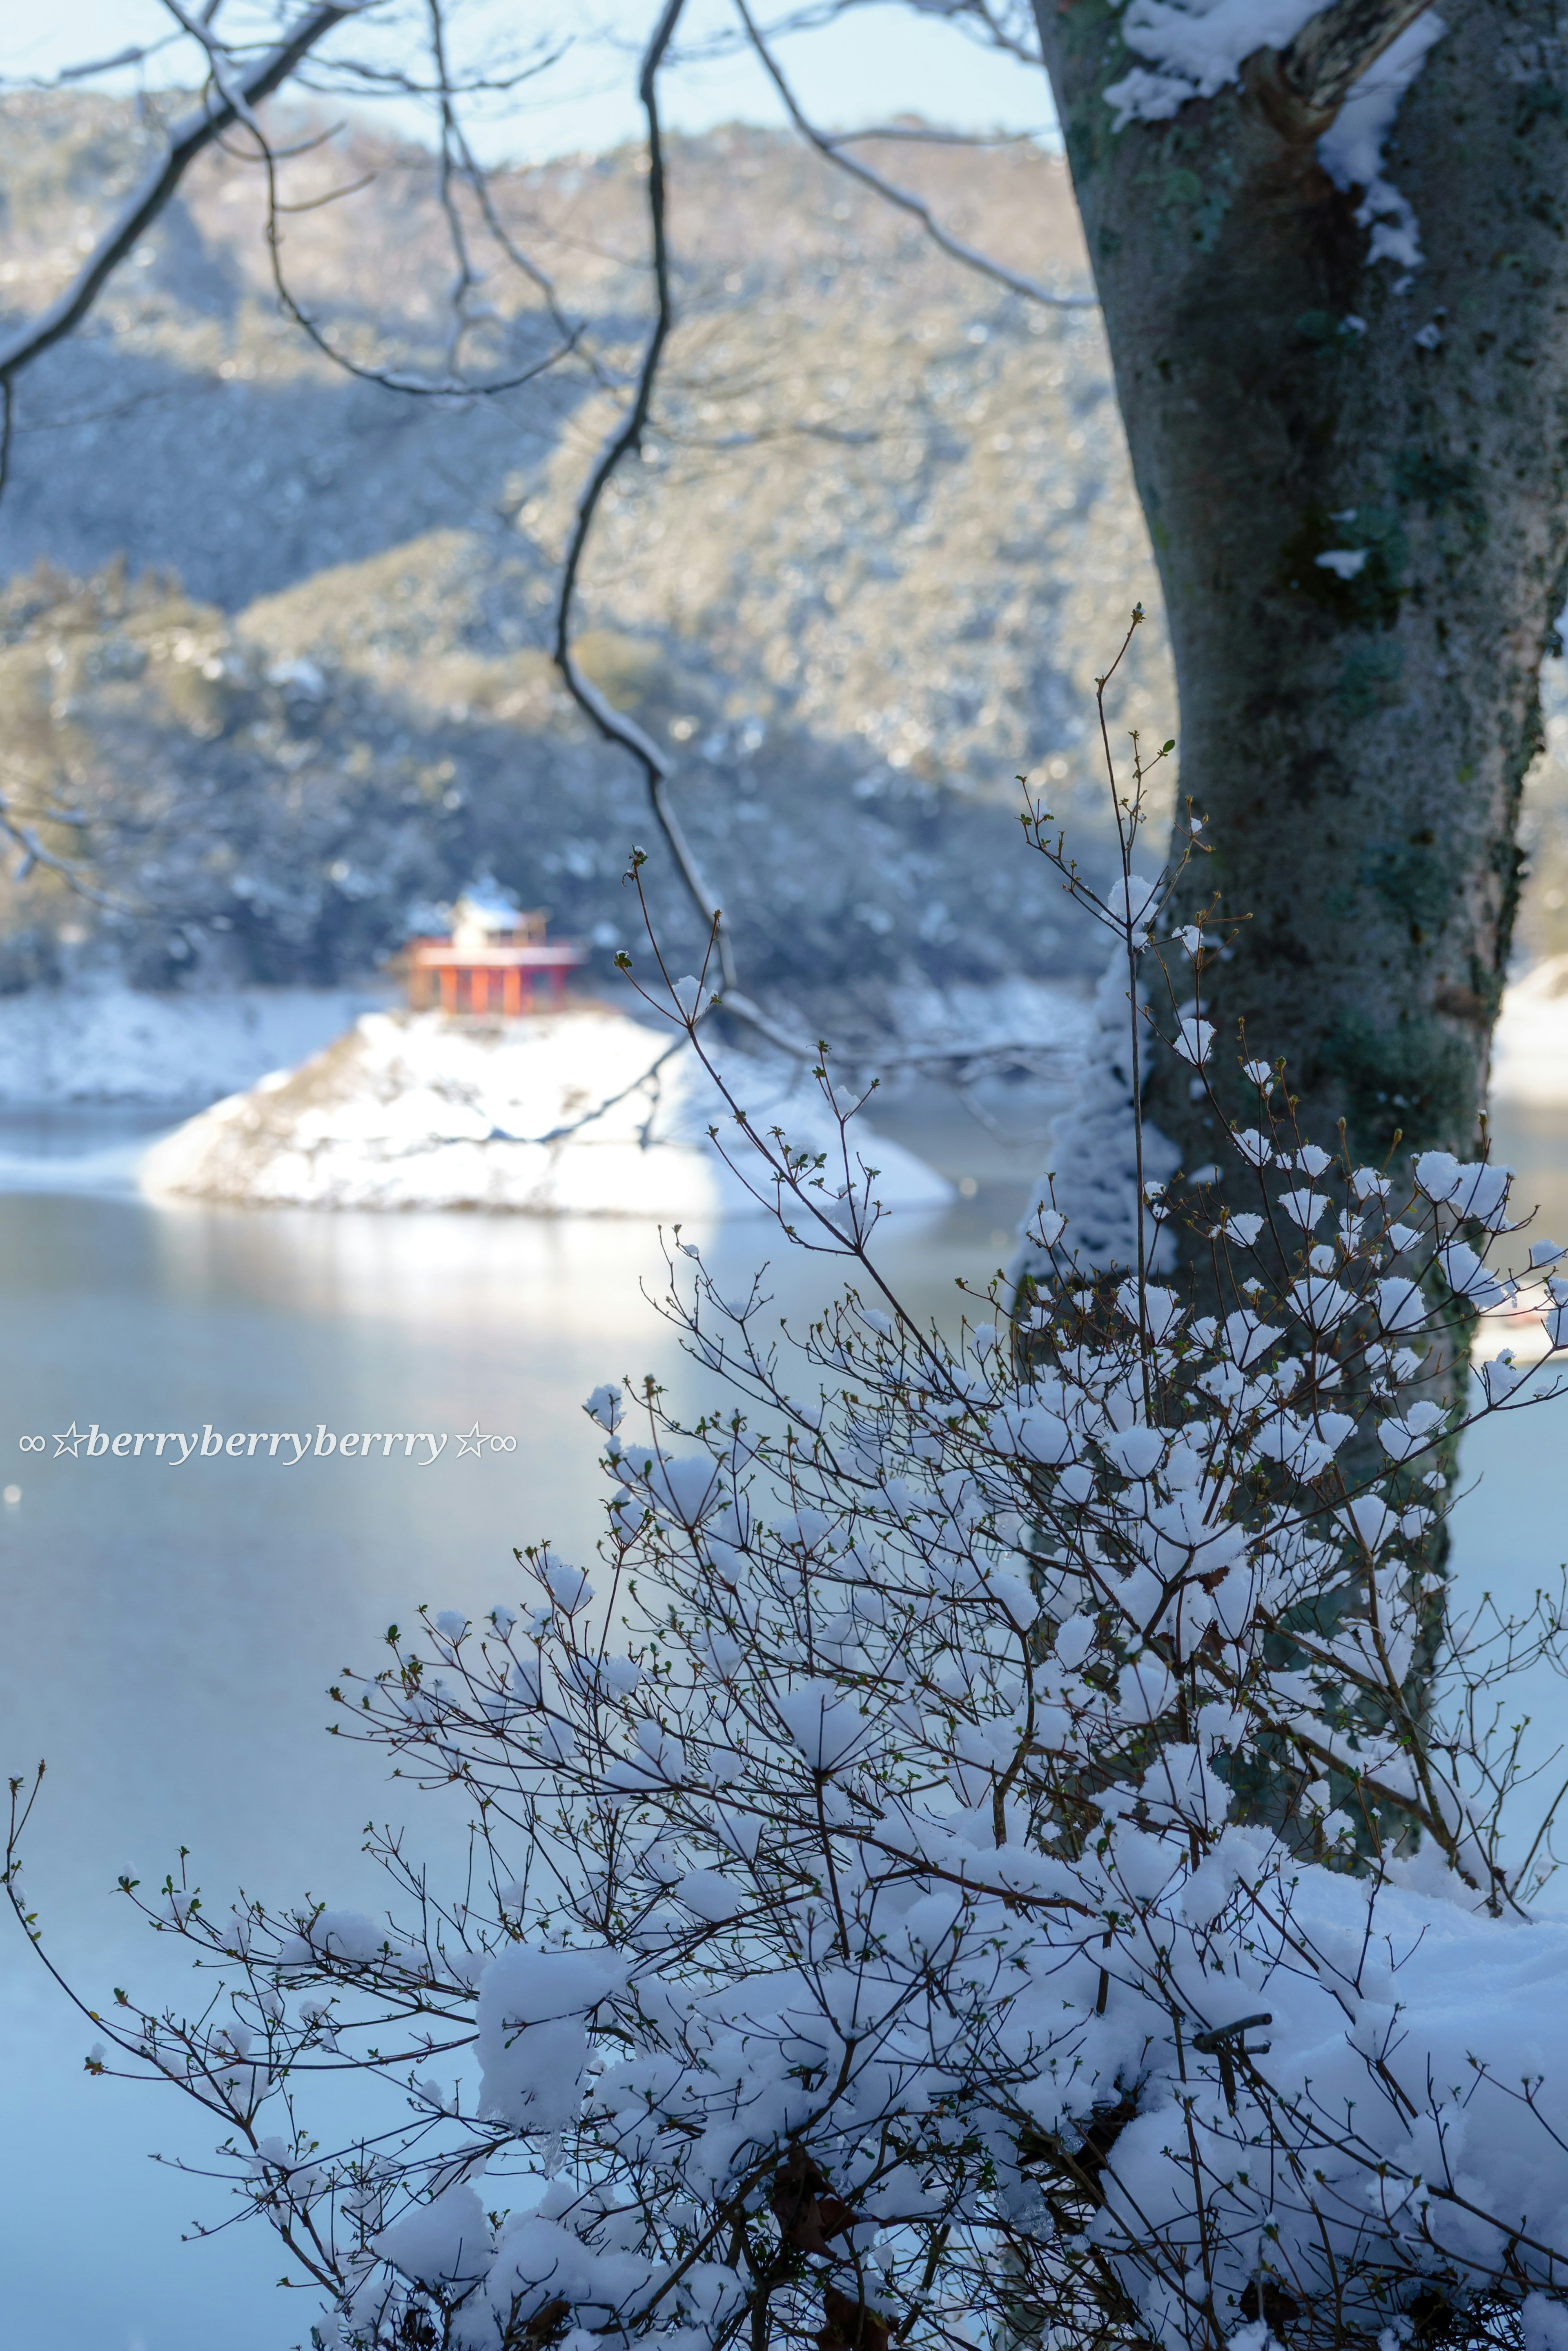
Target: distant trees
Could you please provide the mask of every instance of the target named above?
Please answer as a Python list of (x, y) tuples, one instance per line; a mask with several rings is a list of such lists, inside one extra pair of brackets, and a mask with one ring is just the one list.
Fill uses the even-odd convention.
[[(86, 319), (107, 282), (169, 203), (192, 163), (228, 130), (255, 124), (255, 108), (287, 84), (296, 68), (327, 35), (358, 12), (358, 0), (340, 5), (325, 0), (299, 15), (271, 46), (232, 47), (212, 26), (218, 10), (209, 9), (192, 34), (210, 64), (207, 86), (194, 110), (168, 127), (161, 154), (120, 204), (64, 291), (41, 313), (0, 337), (0, 492), (5, 486), (10, 451), (17, 381), (30, 365)], [(126, 54), (112, 63), (131, 61)]]
[[(546, 38), (513, 58), (462, 63), (453, 20), (438, 1), (400, 46), (376, 45), (377, 11), (340, 7), (296, 19), (282, 10), (278, 43), (262, 50), (226, 36), (221, 9), (197, 26), (172, 8), (179, 46), (160, 68), (206, 76), (206, 94), (167, 138), (159, 131), (160, 159), (130, 199), (104, 195), (113, 217), (65, 292), (0, 347), (0, 384), (20, 386), (29, 363), (81, 324), (194, 157), (219, 137), (265, 183), (267, 260), (279, 308), (328, 361), (406, 398), (469, 402), (508, 392), (564, 364), (571, 371), (570, 400), (597, 393), (610, 413), (606, 440), (587, 471), (560, 567), (551, 639), (560, 674), (590, 726), (640, 768), (651, 814), (705, 928), (726, 896), (691, 847), (677, 804), (679, 748), (638, 722), (578, 655), (581, 591), (607, 499), (623, 469), (668, 423), (670, 402), (659, 377), (677, 313), (678, 254), (671, 253), (660, 86), (686, 14), (683, 0), (659, 8), (636, 74), (647, 139), (647, 325), (625, 315), (593, 322), (563, 308), (514, 186), (503, 203), (468, 131), (473, 104), (501, 96), (554, 60)], [(329, 207), (364, 184), (359, 170), (333, 172), (331, 140), (290, 118), (257, 112), (262, 92), (397, 97), (423, 106), (431, 136), (421, 193), (442, 227), (445, 275), (412, 289), (398, 328), (385, 335), (348, 299), (320, 301), (299, 277), (296, 213)], [(819, 131), (802, 113), (757, 20), (742, 11), (734, 37), (756, 43), (802, 132), (828, 161), (928, 232), (939, 247), (1023, 298), (1073, 308), (1092, 307), (1092, 296), (1045, 286), (957, 237), (929, 204), (870, 164), (863, 136)], [(80, 834), (60, 836), (58, 811), (14, 794), (0, 802), (0, 822), (29, 859), (87, 888)], [(806, 1046), (742, 987), (729, 922), (721, 919), (717, 939), (731, 1012), (780, 1044)], [(893, 140), (918, 135), (908, 125), (886, 132)], [(416, 150), (397, 159), (405, 173)]]
[[(1212, 976), (1220, 1023), (1247, 1003), (1261, 1050), (1289, 1036), (1303, 1097), (1365, 1143), (1469, 1147), (1519, 891), (1519, 790), (1537, 742), (1537, 674), (1568, 584), (1563, 496), (1568, 320), (1562, 192), (1568, 158), (1568, 57), (1547, 0), (1479, 0), (1451, 24), (1415, 0), (1299, 0), (1270, 17), (1280, 46), (1254, 47), (1246, 9), (1191, 10), (1174, 0), (1072, 0), (1031, 13), (1016, 0), (918, 0), (978, 38), (1050, 68), (1178, 658), (1183, 786), (1208, 816), (1215, 853), (1205, 882), (1250, 917), (1233, 958)], [(599, 350), (495, 206), (465, 125), (470, 102), (514, 87), (551, 61), (547, 43), (493, 69), (458, 67), (441, 6), (430, 13), (425, 57), (389, 59), (353, 32), (362, 10), (321, 5), (287, 19), (271, 48), (224, 45), (221, 21), (173, 16), (208, 73), (208, 90), (58, 302), (0, 346), (5, 408), (31, 356), (79, 322), (142, 223), (205, 141), (232, 135), (266, 171), (277, 298), (322, 350), (413, 396), (481, 396), (571, 356), (617, 403), (616, 423), (587, 477), (561, 579), (554, 639), (562, 674), (590, 722), (639, 766), (676, 865), (705, 918), (722, 894), (693, 857), (674, 804), (674, 755), (607, 702), (574, 656), (575, 594), (605, 491), (657, 415), (672, 308), (659, 86), (687, 25), (684, 0), (664, 0), (637, 68), (647, 136), (650, 309), (639, 358)], [(286, 197), (255, 104), (301, 75), (320, 86), (420, 99), (432, 121), (432, 169), (452, 256), (440, 363), (369, 355), (296, 296), (286, 269)], [(732, 37), (753, 47), (797, 128), (825, 159), (898, 207), (958, 258), (1032, 301), (1085, 301), (976, 250), (870, 157), (864, 132), (812, 123), (781, 65), (777, 35), (823, 19), (805, 8), (766, 20), (740, 0)], [(1166, 1082), (1156, 1110), (1189, 1165), (1213, 1154), (1207, 1113)], [(719, 941), (735, 1008), (769, 1025), (743, 998), (724, 925)], [(508, 272), (524, 307), (504, 313), (485, 271)]]

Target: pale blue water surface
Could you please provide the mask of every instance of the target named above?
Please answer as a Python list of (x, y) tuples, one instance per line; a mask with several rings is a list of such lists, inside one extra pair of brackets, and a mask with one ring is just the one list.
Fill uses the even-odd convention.
[[(582, 1400), (598, 1381), (649, 1370), (692, 1384), (639, 1284), (662, 1285), (658, 1235), (647, 1225), (491, 1217), (340, 1216), (154, 1206), (122, 1189), (71, 1186), (70, 1163), (135, 1141), (128, 1123), (21, 1121), (0, 1126), (0, 1246), (7, 1312), (0, 1375), (0, 1482), (21, 1486), (21, 1500), (0, 1509), (0, 1764), (10, 1772), (49, 1760), (27, 1882), (60, 1963), (95, 2006), (119, 1983), (187, 1992), (175, 1946), (152, 1939), (112, 1888), (121, 1870), (157, 1883), (184, 1844), (203, 1887), (373, 1906), (377, 1886), (358, 1847), (364, 1822), (411, 1813), (427, 1853), (456, 1855), (456, 1818), (439, 1800), (391, 1789), (368, 1751), (327, 1739), (325, 1687), (348, 1662), (374, 1668), (383, 1629), (426, 1601), (475, 1614), (519, 1590), (512, 1547), (547, 1534), (568, 1557), (590, 1553), (603, 1491)], [(182, 2247), (182, 2227), (223, 2217), (221, 2189), (152, 2166), (151, 2148), (202, 2161), (211, 2142), (176, 2097), (86, 2078), (81, 2059), (95, 2034), (0, 1918), (0, 2258), (6, 2343), (33, 2351), (287, 2351), (309, 2328), (307, 2297), (281, 2294), (272, 2242), (252, 2229)], [(1464, 1586), (1525, 1597), (1565, 1556), (1557, 1463), (1568, 1444), (1568, 1403), (1490, 1426), (1472, 1442), (1456, 1530)], [(911, 1303), (948, 1311), (955, 1272), (981, 1276), (998, 1262), (1034, 1153), (1002, 1149), (929, 1100), (884, 1122), (976, 1190), (944, 1218), (888, 1228), (885, 1259)], [(18, 1438), (97, 1424), (104, 1430), (425, 1430), (450, 1435), (432, 1467), (399, 1457), (163, 1460), (20, 1454)], [(1568, 1239), (1568, 1116), (1540, 1113), (1499, 1134), (1551, 1229)], [(763, 1227), (732, 1226), (711, 1237), (721, 1273), (779, 1252)], [(780, 1311), (821, 1293), (819, 1270), (780, 1266)], [(517, 1440), (512, 1454), (458, 1455), (456, 1433), (475, 1427)], [(1560, 1684), (1522, 1690), (1545, 1733), (1562, 1711)]]

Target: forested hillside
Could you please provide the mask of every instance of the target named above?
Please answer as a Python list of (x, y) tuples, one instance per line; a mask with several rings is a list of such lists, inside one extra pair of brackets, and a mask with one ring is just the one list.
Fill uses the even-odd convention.
[[(0, 986), (15, 987), (114, 965), (151, 987), (191, 974), (321, 981), (372, 967), (436, 904), (484, 868), (607, 952), (631, 931), (619, 879), (628, 844), (652, 831), (630, 767), (592, 738), (560, 691), (548, 653), (556, 566), (580, 479), (607, 424), (649, 300), (639, 155), (630, 151), (498, 177), (496, 206), (554, 274), (563, 308), (589, 322), (601, 380), (577, 360), (493, 401), (413, 400), (341, 371), (280, 315), (268, 271), (258, 172), (234, 154), (211, 155), (80, 335), (26, 378), (0, 526), (0, 681), (6, 801), (105, 901), (75, 893), (44, 865), (0, 883)], [(892, 984), (1076, 969), (1088, 951), (1049, 878), (1008, 847), (1019, 773), (1028, 770), (1096, 850), (1092, 689), (1136, 598), (1152, 611), (1117, 723), (1175, 731), (1153, 561), (1132, 486), (1096, 315), (1032, 307), (943, 257), (914, 225), (787, 139), (732, 131), (675, 146), (670, 204), (680, 318), (643, 465), (615, 499), (585, 577), (583, 665), (677, 754), (680, 804), (735, 925), (746, 978), (810, 1003), (849, 990), (872, 1017)], [(368, 181), (342, 201), (289, 217), (285, 261), (303, 306), (362, 362), (417, 351), (438, 332), (442, 260), (425, 173), (398, 149), (341, 133), (296, 167), (296, 200)], [(6, 100), (0, 292), (12, 317), (32, 311), (60, 285), (105, 203), (137, 167), (140, 131), (131, 108), (88, 99)], [(1063, 288), (1087, 282), (1064, 171), (1033, 148), (898, 148), (888, 162), (961, 234)], [(1529, 914), (1532, 944), (1568, 944), (1557, 811), (1568, 778), (1548, 758), (1532, 796), (1543, 871)], [(679, 934), (691, 925), (659, 861), (662, 914)]]

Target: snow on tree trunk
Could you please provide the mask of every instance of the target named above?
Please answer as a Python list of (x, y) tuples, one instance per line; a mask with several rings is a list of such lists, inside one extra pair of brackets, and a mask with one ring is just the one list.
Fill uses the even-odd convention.
[[(1014, 1288), (1024, 1277), (1043, 1278), (1072, 1266), (1088, 1274), (1137, 1268), (1138, 1261), (1137, 1119), (1133, 1087), (1127, 960), (1120, 946), (1114, 950), (1097, 987), (1084, 1071), (1072, 1108), (1054, 1123), (1052, 1166), (1023, 1222), (1019, 1254), (1009, 1272)], [(1159, 1130), (1145, 1121), (1142, 1135), (1145, 1183), (1161, 1185), (1175, 1171), (1179, 1154)], [(1143, 1214), (1144, 1260), (1150, 1271), (1163, 1270), (1174, 1258), (1168, 1235), (1145, 1208)]]
[[(1408, 1147), (1472, 1148), (1519, 888), (1515, 829), (1521, 783), (1538, 740), (1538, 669), (1564, 596), (1564, 418), (1568, 412), (1568, 52), (1556, 7), (1476, 0), (1447, 19), (1392, 0), (1199, 11), (1138, 0), (1121, 16), (1099, 0), (1037, 1), (1038, 20), (1105, 312), (1133, 461), (1159, 564), (1179, 683), (1181, 789), (1208, 817), (1215, 853), (1189, 874), (1189, 909), (1218, 889), (1223, 913), (1245, 924), (1231, 959), (1204, 976), (1221, 1037), (1244, 1005), (1254, 1051), (1291, 1051), (1289, 1081), (1326, 1138), (1343, 1114), (1356, 1151), (1380, 1155), (1398, 1127)], [(1168, 1062), (1150, 1104), (1190, 1165), (1214, 1155), (1213, 1122)], [(1284, 47), (1237, 54), (1269, 33)]]

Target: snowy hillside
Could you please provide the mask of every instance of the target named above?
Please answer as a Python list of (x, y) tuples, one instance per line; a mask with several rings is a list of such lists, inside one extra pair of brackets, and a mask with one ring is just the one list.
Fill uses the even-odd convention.
[[(174, 987), (197, 965), (234, 980), (330, 983), (362, 973), (402, 935), (411, 906), (449, 897), (483, 867), (607, 954), (628, 929), (620, 877), (631, 841), (649, 844), (660, 919), (691, 945), (631, 768), (592, 739), (560, 695), (549, 655), (553, 581), (576, 488), (609, 411), (584, 371), (554, 373), (496, 403), (417, 403), (348, 379), (311, 355), (275, 313), (253, 175), (216, 154), (115, 283), (92, 332), (56, 350), (27, 380), (0, 528), (0, 694), (12, 714), (13, 784), (31, 807), (88, 814), (88, 828), (41, 830), (56, 852), (76, 851), (124, 911), (83, 906), (40, 872), (0, 884), (0, 987), (77, 976), (104, 958), (144, 987)], [(592, 676), (669, 747), (681, 810), (736, 927), (747, 982), (876, 1022), (898, 982), (982, 982), (1077, 968), (1077, 929), (1050, 878), (1012, 854), (1018, 775), (1028, 771), (1063, 813), (1098, 804), (1087, 730), (1094, 681), (1134, 599), (1157, 594), (1095, 314), (1038, 311), (965, 272), (786, 139), (725, 131), (678, 145), (672, 170), (680, 321), (657, 429), (608, 511), (584, 583), (582, 660)], [(110, 188), (136, 160), (134, 120), (111, 102), (28, 95), (6, 100), (0, 294), (14, 316), (47, 299), (73, 261), (81, 186)], [(434, 230), (387, 155), (336, 144), (322, 160), (340, 178), (385, 166), (352, 211), (305, 214), (289, 227), (291, 268), (323, 315), (375, 322), (388, 347), (417, 349), (439, 291)], [(626, 357), (646, 306), (636, 156), (503, 176), (497, 186), (607, 350)], [(1082, 283), (1085, 264), (1061, 163), (1028, 148), (899, 155), (957, 226), (1062, 286)], [(1165, 727), (1175, 698), (1155, 629), (1118, 717)]]

